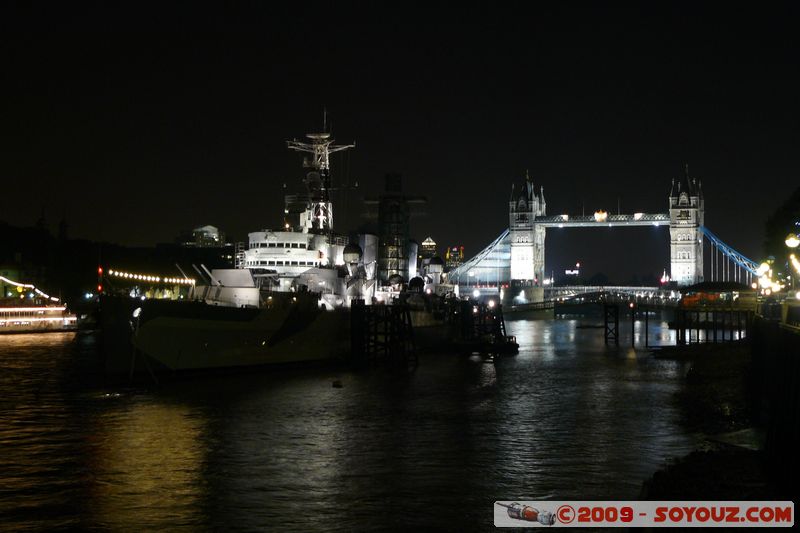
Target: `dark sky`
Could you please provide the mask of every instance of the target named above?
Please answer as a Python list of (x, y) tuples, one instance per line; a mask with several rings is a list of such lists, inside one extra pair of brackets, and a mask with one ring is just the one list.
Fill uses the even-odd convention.
[[(407, 193), (429, 196), (428, 216), (414, 220), (413, 233), (420, 240), (430, 235), (440, 244), (464, 244), (470, 256), (506, 228), (509, 185), (529, 170), (537, 186), (544, 185), (549, 214), (591, 212), (601, 207), (614, 213), (620, 200), (623, 212), (665, 212), (670, 183), (686, 162), (706, 191), (706, 224), (727, 242), (755, 260), (760, 256), (764, 219), (800, 181), (797, 9), (772, 3), (742, 11), (673, 3), (605, 6), (570, 3), (557, 10), (535, 3), (474, 7), (395, 3), (380, 8), (340, 3), (243, 3), (173, 4), (172, 11), (134, 2), (125, 7), (68, 7), (0, 8), (2, 83), (0, 90), (0, 221), (32, 226), (43, 206), (52, 228), (66, 211), (72, 236), (142, 245), (173, 240), (181, 229), (211, 223), (242, 241), (249, 232), (281, 222), (283, 183), (297, 184), (302, 175), (299, 156), (287, 150), (284, 141), (320, 128), (323, 106), (327, 106), (337, 140), (358, 143), (355, 151), (333, 159), (335, 180), (356, 179), (362, 187), (349, 201), (380, 191), (385, 172), (401, 172)], [(546, 269), (558, 271), (580, 259), (588, 272), (659, 272), (668, 265), (667, 229), (549, 231)]]

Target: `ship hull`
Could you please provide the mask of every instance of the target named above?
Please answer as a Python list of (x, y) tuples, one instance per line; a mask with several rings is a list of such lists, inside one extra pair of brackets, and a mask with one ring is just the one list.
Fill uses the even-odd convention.
[[(320, 361), (330, 361), (347, 356), (350, 348), (349, 312), (344, 309), (326, 311), (318, 309), (315, 302), (281, 301), (266, 309), (243, 309), (223, 308), (188, 302), (142, 302), (110, 298), (102, 302), (103, 335), (106, 354), (106, 371), (110, 374), (124, 374), (148, 368), (152, 371), (172, 373), (202, 370), (219, 370)], [(140, 308), (139, 317), (133, 318), (133, 310)]]

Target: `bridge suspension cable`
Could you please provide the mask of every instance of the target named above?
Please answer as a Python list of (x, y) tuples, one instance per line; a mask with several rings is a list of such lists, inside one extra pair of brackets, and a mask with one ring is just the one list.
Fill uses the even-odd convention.
[(737, 251), (723, 241), (705, 226), (700, 226), (699, 231), (706, 237), (710, 247), (710, 281), (731, 281), (741, 283), (750, 284), (756, 275), (758, 264)]

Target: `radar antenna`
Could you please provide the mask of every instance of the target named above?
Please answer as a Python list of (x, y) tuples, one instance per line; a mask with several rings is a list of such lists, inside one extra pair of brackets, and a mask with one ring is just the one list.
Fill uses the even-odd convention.
[(331, 231), (333, 227), (332, 203), (330, 197), (330, 191), (332, 190), (330, 172), (330, 154), (356, 147), (355, 143), (344, 145), (336, 145), (330, 133), (324, 131), (327, 124), (327, 111), (324, 111), (323, 123), (323, 133), (310, 133), (306, 135), (308, 141), (291, 140), (287, 142), (287, 147), (291, 150), (311, 154), (311, 158), (304, 159), (304, 167), (311, 169), (306, 181), (307, 184), (311, 182), (311, 174), (318, 173), (319, 177), (319, 190), (314, 192), (310, 199), (313, 219), (311, 224), (314, 229)]

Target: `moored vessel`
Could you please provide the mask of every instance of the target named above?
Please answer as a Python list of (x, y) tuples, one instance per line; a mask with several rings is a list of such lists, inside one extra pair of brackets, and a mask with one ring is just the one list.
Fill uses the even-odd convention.
[(33, 284), (23, 283), (0, 275), (0, 330), (0, 334), (21, 333), (37, 333), (75, 331), (77, 327), (77, 317), (68, 311), (67, 307), (56, 297), (51, 296), (36, 288)]

